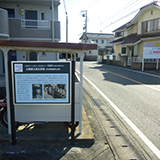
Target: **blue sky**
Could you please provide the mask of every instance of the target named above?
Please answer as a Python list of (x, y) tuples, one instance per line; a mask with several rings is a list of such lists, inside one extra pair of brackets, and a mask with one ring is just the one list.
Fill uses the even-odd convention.
[[(79, 42), (79, 39), (83, 32), (83, 28), (85, 23), (85, 19), (86, 18), (82, 17), (81, 11), (86, 10), (87, 10), (87, 17), (88, 15), (87, 22), (88, 20), (87, 27), (87, 32), (96, 33), (112, 33), (113, 30), (119, 27), (129, 21), (135, 16), (138, 11), (138, 9), (145, 5), (154, 1), (155, 0), (65, 0), (65, 3), (68, 15), (68, 42), (77, 43)], [(61, 22), (61, 42), (65, 42), (66, 40), (66, 18), (64, 6), (64, 0), (60, 0), (61, 3), (59, 7), (59, 19)]]

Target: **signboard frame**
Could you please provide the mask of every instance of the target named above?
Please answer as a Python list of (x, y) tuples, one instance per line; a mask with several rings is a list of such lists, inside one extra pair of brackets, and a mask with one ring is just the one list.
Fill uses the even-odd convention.
[(25, 61), (12, 61), (11, 69), (12, 73), (12, 79), (13, 99), (13, 103), (14, 105), (23, 104), (32, 104), (30, 105), (39, 104), (54, 104), (58, 105), (67, 104), (71, 104), (71, 62), (69, 61), (61, 61), (63, 62), (57, 61)]

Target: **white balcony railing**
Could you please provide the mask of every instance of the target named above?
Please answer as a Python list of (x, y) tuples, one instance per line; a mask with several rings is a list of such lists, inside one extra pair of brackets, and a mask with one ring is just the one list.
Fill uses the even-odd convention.
[(32, 29), (30, 28), (35, 29), (46, 29), (47, 30), (48, 29), (49, 31), (50, 27), (50, 21), (48, 20), (34, 20), (22, 19), (21, 22), (21, 27), (22, 29), (27, 28), (28, 28)]

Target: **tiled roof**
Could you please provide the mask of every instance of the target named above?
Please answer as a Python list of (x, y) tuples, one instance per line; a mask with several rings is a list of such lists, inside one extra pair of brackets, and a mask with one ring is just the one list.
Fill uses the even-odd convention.
[(140, 40), (140, 36), (137, 35), (137, 33), (133, 34), (132, 34), (124, 38), (124, 41), (120, 44), (133, 44)]
[(160, 32), (153, 32), (155, 33), (151, 33), (145, 34), (137, 35), (137, 33), (129, 35), (129, 36), (121, 38), (111, 42), (109, 43), (119, 43), (123, 45), (132, 44), (133, 45), (137, 42), (144, 38), (153, 38), (160, 37)]
[(124, 38), (120, 38), (109, 43), (112, 43), (110, 44), (115, 43), (119, 43), (123, 42), (125, 37)]

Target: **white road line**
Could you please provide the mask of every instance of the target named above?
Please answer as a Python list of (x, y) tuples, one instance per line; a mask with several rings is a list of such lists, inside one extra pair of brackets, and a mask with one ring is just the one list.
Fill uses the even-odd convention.
[[(109, 103), (116, 111), (129, 125), (138, 135), (146, 144), (153, 152), (160, 160), (160, 152), (156, 146), (140, 131), (132, 122), (117, 106), (102, 92), (99, 88), (90, 81), (87, 77), (83, 75), (84, 78), (98, 91)], [(81, 73), (77, 70), (75, 70), (79, 73)]]
[(160, 91), (160, 89), (147, 85), (144, 85), (147, 87), (155, 90)]

